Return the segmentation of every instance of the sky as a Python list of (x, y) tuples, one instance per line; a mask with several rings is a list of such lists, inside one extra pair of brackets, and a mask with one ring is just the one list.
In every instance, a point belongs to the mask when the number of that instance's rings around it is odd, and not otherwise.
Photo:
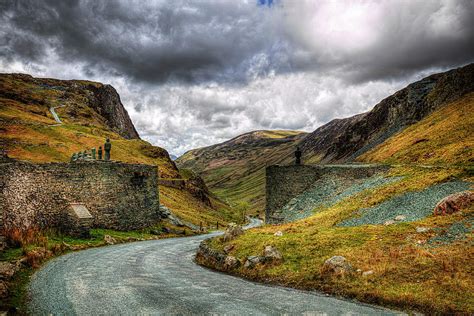
[(179, 156), (188, 150), (221, 142), (249, 131), (265, 129), (285, 129), (311, 131), (335, 118), (341, 118), (367, 111), (384, 98), (424, 76), (474, 62), (474, 1), (426, 0), (381, 1), (267, 0), (159, 0), (155, 1), (133, 0), (74, 1), (1, 0), (0, 5), (0, 72), (15, 72), (28, 73), (34, 76), (64, 79), (84, 79), (111, 84), (116, 88), (139, 133), (142, 138)]

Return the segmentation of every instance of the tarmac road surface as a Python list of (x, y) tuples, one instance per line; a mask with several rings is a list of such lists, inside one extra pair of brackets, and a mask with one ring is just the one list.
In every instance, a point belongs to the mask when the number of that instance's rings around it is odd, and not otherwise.
[[(332, 297), (316, 293), (256, 283), (206, 269), (194, 263), (193, 259), (200, 242), (218, 233), (206, 235), (130, 243), (86, 250), (65, 255), (52, 260), (34, 275), (30, 287), (30, 310), (33, 315), (144, 315), (158, 314), (171, 315), (283, 315), (392, 315), (400, 313), (390, 310)], [(252, 220), (251, 226), (259, 225), (258, 221)]]

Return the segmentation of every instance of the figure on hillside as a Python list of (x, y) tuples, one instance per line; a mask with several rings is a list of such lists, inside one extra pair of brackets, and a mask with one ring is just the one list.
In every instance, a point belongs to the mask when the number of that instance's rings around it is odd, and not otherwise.
[(108, 138), (107, 137), (106, 142), (104, 145), (105, 155), (105, 160), (108, 161), (110, 160), (110, 156), (111, 146), (112, 146), (110, 142), (110, 139)]
[(101, 160), (102, 160), (102, 156), (103, 152), (102, 150), (102, 146), (99, 146), (98, 153), (98, 159)]
[(295, 159), (296, 157), (295, 164), (297, 165), (301, 165), (301, 161), (302, 153), (299, 147), (299, 145), (296, 149), (295, 154)]

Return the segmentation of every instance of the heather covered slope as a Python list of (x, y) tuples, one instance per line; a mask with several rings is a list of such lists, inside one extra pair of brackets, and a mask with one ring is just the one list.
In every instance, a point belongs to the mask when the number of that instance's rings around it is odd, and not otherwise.
[[(0, 117), (1, 127), (0, 142), (1, 148), (7, 150), (9, 157), (36, 162), (68, 162), (72, 153), (102, 145), (106, 137), (110, 137), (112, 144), (112, 159), (125, 162), (157, 165), (162, 178), (181, 178), (178, 170), (165, 149), (154, 146), (140, 139), (116, 91), (110, 86), (95, 82), (71, 80), (41, 79), (19, 74), (0, 74)], [(195, 224), (230, 220), (228, 206), (209, 195), (211, 206), (195, 196), (189, 190), (164, 187), (161, 188), (161, 202), (172, 209), (177, 215)], [(53, 106), (63, 124), (58, 124), (49, 110)], [(194, 192), (202, 188), (196, 188)]]
[(179, 157), (176, 162), (180, 168), (191, 169), (202, 176), (206, 183), (215, 194), (237, 207), (237, 212), (248, 211), (251, 215), (264, 210), (264, 182), (265, 166), (291, 160), (296, 143), (304, 137), (305, 133), (296, 131), (256, 131), (241, 135), (223, 143), (203, 148), (192, 150)]
[(442, 73), (434, 74), (412, 84), (381, 101), (371, 111), (348, 118), (334, 120), (307, 135), (301, 144), (306, 163), (314, 163), (347, 162), (353, 160), (411, 125), (416, 123), (443, 106), (468, 94), (474, 92), (474, 63), (463, 67)]
[(474, 93), (470, 93), (442, 107), (419, 122), (412, 125), (359, 157), (358, 160), (368, 162), (401, 163), (436, 164), (474, 164)]

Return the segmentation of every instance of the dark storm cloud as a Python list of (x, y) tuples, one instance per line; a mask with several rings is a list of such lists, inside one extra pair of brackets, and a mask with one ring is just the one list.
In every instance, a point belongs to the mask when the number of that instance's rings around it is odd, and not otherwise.
[(347, 116), (368, 110), (380, 100), (411, 82), (431, 73), (438, 72), (474, 61), (474, 1), (464, 0), (373, 1), (251, 0), (246, 1), (216, 0), (97, 1), (23, 0), (19, 1), (3, 0), (0, 5), (0, 72), (27, 72), (37, 76), (86, 79), (110, 83), (116, 87), (140, 134), (157, 145), (164, 146), (177, 155), (189, 149), (222, 141), (248, 131), (260, 129), (299, 129), (311, 131), (334, 118)]
[(10, 48), (6, 53), (6, 58), (19, 57), (29, 61), (47, 57), (45, 42), (64, 60), (84, 62), (90, 67), (100, 67), (107, 72), (115, 71), (119, 74), (155, 84), (170, 79), (189, 81), (221, 79), (240, 80), (245, 79), (245, 70), (241, 64), (247, 62), (255, 54), (268, 48), (272, 35), (271, 24), (255, 23), (256, 7), (228, 1), (186, 2), (104, 1), (8, 1), (2, 5), (2, 30), (7, 33), (5, 40)]
[[(24, 1), (3, 1), (2, 15), (3, 55), (5, 59), (20, 58), (28, 62), (46, 59), (52, 49), (63, 61), (84, 63), (85, 70), (91, 74), (92, 70), (124, 76), (150, 83), (160, 83), (170, 79), (188, 82), (216, 81), (221, 82), (241, 82), (273, 72), (284, 73), (295, 71), (321, 71), (343, 76), (354, 82), (404, 76), (429, 67), (447, 67), (472, 61), (474, 54), (474, 2), (468, 0), (455, 2), (419, 1), (398, 3), (391, 1), (373, 4), (356, 1), (353, 10), (367, 10), (360, 20), (357, 15), (345, 15), (340, 21), (331, 16), (333, 8), (351, 10), (351, 4), (308, 1), (282, 1), (270, 6), (256, 6), (261, 2), (219, 1), (163, 1), (159, 2), (141, 1)], [(323, 30), (335, 28), (336, 32), (328, 33)]]

